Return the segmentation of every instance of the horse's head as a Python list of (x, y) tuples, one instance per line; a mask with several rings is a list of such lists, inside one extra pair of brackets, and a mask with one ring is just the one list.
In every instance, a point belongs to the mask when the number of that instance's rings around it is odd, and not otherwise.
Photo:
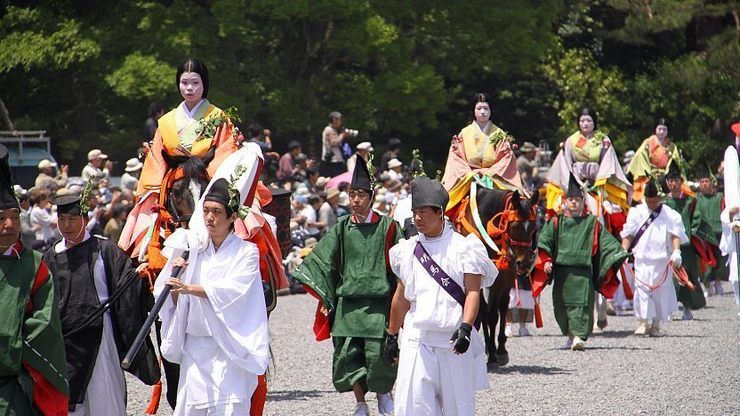
[(186, 227), (195, 209), (196, 203), (200, 198), (205, 190), (209, 182), (205, 165), (202, 161), (195, 157), (191, 157), (180, 165), (175, 168), (174, 178), (167, 192), (165, 206), (177, 227)]
[(510, 200), (509, 217), (506, 235), (506, 251), (505, 255), (509, 258), (509, 263), (517, 275), (528, 274), (535, 262), (537, 242), (536, 239), (536, 205), (539, 197), (539, 193), (536, 189), (529, 199), (522, 199), (518, 191), (513, 192)]

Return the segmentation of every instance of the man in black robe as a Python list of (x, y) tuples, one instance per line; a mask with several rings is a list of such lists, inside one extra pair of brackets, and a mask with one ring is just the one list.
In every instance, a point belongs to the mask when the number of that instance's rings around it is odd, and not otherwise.
[[(126, 254), (112, 242), (100, 237), (90, 235), (86, 230), (87, 208), (81, 201), (86, 200), (78, 195), (69, 194), (55, 197), (52, 201), (57, 206), (58, 226), (63, 238), (43, 255), (53, 277), (56, 296), (59, 302), (70, 389), (69, 411), (71, 415), (125, 414), (126, 398), (126, 383), (120, 364), (142, 325), (153, 303), (153, 298), (149, 289), (139, 277)], [(156, 383), (160, 376), (157, 359), (151, 342), (148, 338), (128, 371), (150, 386)]]

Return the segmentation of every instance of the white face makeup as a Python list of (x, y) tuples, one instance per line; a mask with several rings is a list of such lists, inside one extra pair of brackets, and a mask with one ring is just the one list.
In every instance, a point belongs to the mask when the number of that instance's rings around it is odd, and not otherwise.
[(663, 140), (668, 136), (668, 130), (667, 126), (663, 125), (658, 125), (657, 127), (656, 125), (655, 133), (658, 139), (662, 141)]
[(594, 129), (594, 123), (592, 117), (587, 115), (584, 115), (579, 117), (579, 128), (582, 134), (584, 135), (588, 135), (592, 133)]
[(485, 124), (489, 121), (491, 113), (489, 104), (486, 102), (478, 102), (475, 106), (474, 112), (475, 116), (477, 122), (481, 124)]
[(199, 74), (194, 72), (184, 72), (181, 76), (179, 85), (181, 96), (190, 110), (202, 99), (203, 91), (203, 85), (202, 80)]

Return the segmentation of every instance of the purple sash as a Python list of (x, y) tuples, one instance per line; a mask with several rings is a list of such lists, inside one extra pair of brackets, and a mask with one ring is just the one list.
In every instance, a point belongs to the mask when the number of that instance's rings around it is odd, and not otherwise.
[(637, 231), (629, 247), (628, 251), (631, 252), (636, 245), (647, 229), (658, 216), (661, 213), (663, 205), (661, 204), (656, 211), (652, 211), (648, 218)]
[[(454, 299), (464, 308), (466, 295), (462, 287), (453, 280), (432, 258), (424, 248), (421, 242), (417, 241), (416, 246), (414, 251), (414, 255), (430, 276)], [(480, 324), (479, 315), (475, 323), (475, 328), (479, 330)]]

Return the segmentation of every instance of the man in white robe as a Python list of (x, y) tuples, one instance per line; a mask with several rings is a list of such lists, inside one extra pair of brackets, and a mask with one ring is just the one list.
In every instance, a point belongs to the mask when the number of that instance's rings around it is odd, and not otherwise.
[(630, 209), (626, 222), (621, 233), (623, 248), (634, 255), (635, 260), (634, 269), (635, 286), (634, 293), (634, 312), (640, 323), (634, 335), (661, 336), (660, 322), (667, 322), (673, 312), (678, 310), (676, 294), (672, 280), (673, 276), (673, 267), (681, 267), (680, 245), (689, 242), (679, 213), (663, 204), (655, 182), (650, 180), (645, 189), (645, 203)]
[(740, 308), (740, 282), (738, 277), (739, 271), (738, 258), (740, 246), (740, 165), (739, 161), (740, 147), (740, 123), (733, 123), (732, 130), (735, 135), (735, 139), (732, 146), (728, 146), (724, 155), (724, 194), (726, 207), (722, 212), (720, 216), (722, 224), (722, 235), (719, 248), (728, 259), (729, 279), (732, 284), (736, 305)]
[[(180, 231), (172, 235), (165, 244), (171, 260), (161, 272), (169, 277), (175, 267), (184, 268), (184, 276), (157, 279), (155, 294), (161, 293), (166, 283), (172, 287), (171, 295), (160, 312), (162, 323), (162, 353), (165, 358), (180, 365), (180, 378), (175, 415), (249, 415), (251, 398), (258, 384), (258, 376), (265, 373), (269, 359), (269, 337), (265, 302), (259, 270), (259, 251), (255, 244), (238, 238), (232, 230), (239, 205), (239, 192), (223, 177), (212, 181), (199, 205), (202, 209), (202, 216), (194, 216), (192, 220), (203, 220), (208, 238), (202, 239), (202, 228)], [(183, 248), (189, 248), (189, 260), (182, 259)]]
[[(472, 415), (475, 411), (475, 391), (488, 388), (483, 340), (478, 331), (473, 329), (478, 312), (480, 289), (491, 285), (499, 272), (488, 257), (484, 245), (474, 236), (463, 237), (444, 223), (444, 209), (449, 197), (441, 184), (426, 177), (417, 177), (412, 183), (412, 206), (414, 222), (419, 231), (418, 235), (402, 241), (390, 250), (390, 261), (393, 272), (399, 277), (398, 286), (392, 302), (386, 349), (387, 359), (392, 362), (398, 360), (398, 373), (396, 381), (395, 415)], [(399, 352), (399, 331), (401, 327), (400, 346)]]

